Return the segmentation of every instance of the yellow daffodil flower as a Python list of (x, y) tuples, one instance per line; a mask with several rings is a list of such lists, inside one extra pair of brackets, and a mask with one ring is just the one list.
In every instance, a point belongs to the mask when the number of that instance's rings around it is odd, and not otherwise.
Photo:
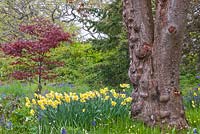
[(44, 105), (40, 105), (40, 107), (43, 111), (44, 110), (46, 109)]
[(194, 104), (194, 101), (192, 99), (192, 104)]
[(66, 102), (69, 103), (70, 103), (70, 96), (66, 94), (65, 95), (64, 97)]
[(32, 108), (30, 111), (30, 115), (34, 116), (35, 112)]
[(119, 94), (115, 92), (113, 92), (113, 96), (114, 98), (118, 98), (119, 96)]
[(108, 88), (107, 87), (103, 89), (100, 89), (100, 93), (103, 95), (106, 95), (108, 91)]
[(126, 102), (129, 103), (133, 100), (131, 99), (133, 98), (129, 97), (123, 100)]
[(121, 105), (126, 105), (126, 103), (127, 102), (123, 101), (122, 100)]
[(130, 88), (130, 86), (131, 85), (127, 84), (123, 83), (125, 84), (120, 84), (120, 87), (123, 88)]
[(30, 107), (30, 103), (26, 102), (25, 105), (25, 106), (29, 108)]
[(193, 95), (196, 96), (197, 96), (197, 93), (195, 91)]
[(35, 105), (36, 104), (36, 100), (34, 99), (32, 99), (32, 103)]
[(195, 106), (196, 105), (192, 104), (192, 107), (195, 108)]
[(115, 106), (117, 103), (114, 101), (112, 101), (111, 104), (113, 106)]
[(78, 95), (74, 95), (73, 97), (72, 95), (72, 100), (77, 101), (78, 101), (79, 98)]
[(126, 94), (120, 94), (121, 99), (122, 98), (126, 98)]
[(105, 96), (104, 100), (108, 100), (110, 97), (111, 96)]
[(87, 101), (84, 99), (80, 99), (81, 104), (82, 103), (85, 103)]
[(37, 98), (38, 98), (38, 94), (34, 93), (34, 97)]

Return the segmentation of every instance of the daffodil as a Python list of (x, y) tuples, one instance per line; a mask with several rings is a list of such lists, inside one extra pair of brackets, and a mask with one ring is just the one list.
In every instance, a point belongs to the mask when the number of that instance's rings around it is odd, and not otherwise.
[(79, 98), (78, 95), (73, 95), (72, 98), (72, 100), (77, 101), (78, 101)]
[(117, 103), (114, 101), (112, 101), (111, 104), (113, 106), (115, 106)]
[(121, 105), (126, 105), (126, 103), (127, 102), (123, 101), (122, 100)]
[(85, 112), (85, 109), (82, 109), (82, 112)]
[(108, 100), (110, 97), (111, 96), (105, 96), (104, 100)]
[(55, 97), (57, 100), (61, 100), (63, 97), (64, 96), (60, 93), (55, 92), (57, 93), (55, 93)]
[(120, 94), (121, 99), (122, 98), (126, 98), (126, 94)]
[(110, 92), (112, 93), (116, 93), (115, 89), (111, 89)]
[(40, 105), (41, 110), (45, 110), (46, 109), (44, 105)]
[(50, 105), (54, 108), (57, 108), (58, 104), (57, 106), (57, 103), (54, 102)]
[(76, 96), (78, 94), (71, 92), (69, 94), (70, 97)]
[(25, 105), (25, 106), (29, 108), (30, 107), (30, 103), (26, 102)]
[(97, 97), (100, 97), (100, 93), (99, 92), (95, 90), (94, 92)]
[(26, 102), (30, 102), (30, 101), (28, 97), (25, 97)]
[(30, 115), (32, 115), (32, 117), (35, 113), (35, 112), (32, 108), (30, 111)]
[(53, 102), (57, 104), (55, 105), (60, 105), (62, 102), (60, 100), (56, 100)]
[(38, 94), (34, 93), (34, 95), (37, 99), (38, 98)]
[(194, 104), (194, 101), (192, 99), (192, 104)]
[(119, 94), (115, 92), (113, 92), (113, 96), (114, 98), (118, 98), (119, 96)]
[(123, 83), (125, 84), (120, 84), (120, 87), (123, 88), (130, 88), (130, 86), (131, 85), (127, 84)]
[(70, 103), (70, 96), (67, 94), (66, 95), (65, 93), (64, 98), (67, 103)]
[(195, 104), (192, 104), (192, 107), (195, 108), (196, 107)]
[(81, 104), (82, 103), (85, 103), (87, 101), (84, 99), (80, 99)]
[(50, 105), (50, 107), (53, 103), (54, 102), (50, 99), (48, 100), (47, 101), (47, 105)]
[(32, 103), (35, 105), (36, 104), (36, 100), (34, 99), (32, 99)]
[(128, 103), (132, 101), (132, 98), (131, 97), (127, 97), (127, 98), (123, 100)]
[(193, 95), (196, 96), (197, 96), (197, 93), (195, 91)]
[(96, 96), (95, 92), (89, 91), (88, 93), (88, 97), (92, 99), (96, 97)]
[(106, 95), (108, 91), (108, 88), (107, 87), (103, 89), (100, 89), (100, 93), (104, 95)]

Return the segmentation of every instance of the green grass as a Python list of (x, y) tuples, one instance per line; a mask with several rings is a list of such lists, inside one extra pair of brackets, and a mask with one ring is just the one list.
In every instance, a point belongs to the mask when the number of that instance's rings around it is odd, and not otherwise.
[(18, 96), (22, 96), (29, 95), (34, 93), (34, 89), (36, 89), (36, 85), (30, 84), (32, 85), (28, 84), (23, 84), (19, 82), (14, 82), (11, 84), (7, 84), (0, 86), (0, 94), (4, 94), (8, 95), (10, 94)]
[[(0, 86), (0, 94), (4, 94), (8, 95), (11, 94), (17, 96), (33, 96), (34, 93), (37, 89), (37, 84), (31, 83), (21, 83), (17, 81), (12, 82), (14, 83), (3, 84), (5, 85)], [(65, 84), (64, 85), (60, 84), (45, 84), (47, 85), (43, 85), (42, 93), (43, 93), (47, 91), (65, 92), (79, 92), (77, 93), (88, 91), (92, 89), (86, 85), (73, 85), (71, 88), (69, 85)]]
[(197, 78), (196, 80), (196, 75), (198, 74), (183, 74), (185, 75), (180, 75), (180, 88), (182, 91), (184, 95), (188, 90), (194, 89), (193, 88), (197, 87), (197, 86), (200, 82)]
[[(171, 130), (161, 130), (157, 127), (152, 128), (146, 126), (141, 122), (130, 119), (129, 117), (121, 119), (111, 119), (100, 123), (95, 126), (87, 127), (87, 130), (83, 129), (84, 128), (79, 126), (77, 127), (73, 127), (65, 124), (61, 124), (56, 127), (51, 127), (47, 125), (42, 127), (46, 127), (45, 132), (41, 132), (41, 130), (37, 123), (33, 124), (30, 125), (29, 121), (26, 122), (23, 127), (19, 122), (18, 126), (21, 130), (17, 131), (13, 129), (10, 130), (1, 128), (0, 126), (0, 133), (5, 134), (39, 134), (61, 134), (61, 129), (64, 128), (67, 130), (68, 134), (123, 134), (162, 134), (160, 133), (167, 134), (193, 134), (193, 128), (197, 128), (198, 133), (200, 133), (200, 107), (193, 108), (191, 107), (187, 107), (186, 110), (186, 116), (190, 127), (188, 130), (178, 131), (173, 129)], [(4, 85), (0, 87), (0, 94), (7, 94), (5, 95), (12, 94), (22, 97), (27, 96), (32, 97), (34, 92), (37, 88), (37, 84), (22, 84), (18, 82), (14, 82), (14, 83), (8, 85)], [(48, 85), (47, 83), (47, 85), (43, 87), (43, 91), (47, 90), (51, 90), (59, 92), (68, 92), (72, 91), (78, 93), (91, 90), (87, 85), (81, 86), (76, 86), (71, 88), (67, 85), (63, 86), (56, 86)], [(197, 82), (193, 83), (189, 87), (190, 80), (187, 80), (187, 77), (182, 77), (181, 85), (183, 89), (188, 91), (189, 90), (195, 86)], [(26, 112), (22, 112), (21, 118), (25, 118), (25, 120), (30, 119), (25, 113)], [(20, 112), (16, 113), (20, 115)], [(31, 129), (28, 132), (27, 129)], [(27, 128), (24, 127), (29, 127)]]
[[(30, 134), (61, 134), (61, 129), (64, 128), (65, 128), (68, 133), (69, 134), (162, 134), (160, 133), (167, 134), (193, 134), (193, 128), (197, 128), (198, 129), (198, 133), (200, 132), (199, 129), (200, 128), (198, 122), (195, 124), (197, 125), (191, 124), (190, 129), (186, 130), (178, 131), (174, 129), (170, 130), (162, 130), (157, 127), (152, 128), (150, 127), (145, 126), (144, 124), (138, 121), (134, 121), (128, 117), (124, 119), (120, 119), (116, 121), (113, 121), (105, 122), (101, 124), (99, 124), (95, 127), (93, 127), (91, 126), (90, 130), (86, 130), (78, 127), (74, 128), (69, 126), (61, 126), (56, 128), (54, 127), (50, 127), (50, 129), (47, 125), (48, 130), (47, 128), (45, 131), (41, 132), (40, 129), (35, 132), (31, 132)], [(28, 134), (30, 133), (24, 132), (18, 132), (10, 130), (1, 130), (1, 127), (0, 129), (0, 133), (5, 134)], [(197, 115), (200, 110), (197, 111), (191, 110), (187, 112), (188, 113), (189, 112), (190, 114)]]

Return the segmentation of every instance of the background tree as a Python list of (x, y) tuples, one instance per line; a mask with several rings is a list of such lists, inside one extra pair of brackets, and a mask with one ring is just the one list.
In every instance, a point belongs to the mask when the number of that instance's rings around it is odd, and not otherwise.
[(128, 75), (126, 69), (129, 65), (129, 58), (127, 49), (128, 49), (127, 41), (126, 37), (125, 28), (122, 22), (122, 4), (120, 0), (117, 0), (97, 10), (98, 9), (95, 9), (87, 11), (91, 14), (95, 16), (96, 14), (96, 18), (100, 18), (97, 20), (88, 20), (88, 24), (89, 26), (88, 28), (92, 29), (95, 33), (99, 33), (101, 37), (97, 38), (90, 39), (94, 51), (104, 53), (104, 57), (91, 67), (93, 74), (97, 74), (93, 78), (87, 79), (90, 84), (101, 85), (99, 84), (105, 85), (118, 86), (120, 83), (125, 82), (129, 83)]
[(191, 1), (191, 2), (187, 19), (188, 20), (187, 27), (187, 31), (185, 34), (185, 36), (182, 57), (182, 67), (181, 65), (182, 71), (183, 73), (187, 73), (189, 72), (192, 74), (196, 75), (196, 73), (198, 73), (200, 69), (200, 31), (200, 1), (198, 0), (194, 1)]
[(57, 61), (53, 61), (49, 60), (48, 52), (52, 49), (58, 47), (59, 44), (64, 41), (70, 41), (70, 34), (66, 32), (64, 32), (62, 28), (54, 24), (47, 20), (40, 18), (36, 18), (32, 20), (35, 23), (29, 24), (23, 24), (19, 26), (20, 31), (22, 32), (24, 37), (22, 39), (22, 36), (17, 37), (13, 37), (11, 42), (3, 44), (1, 44), (2, 49), (5, 54), (15, 58), (15, 60), (17, 60), (12, 63), (13, 66), (19, 65), (24, 67), (17, 67), (18, 70), (16, 70), (11, 74), (15, 79), (24, 80), (22, 79), (32, 78), (36, 76), (38, 77), (38, 86), (39, 92), (41, 92), (42, 86), (42, 79), (50, 79), (55, 78), (56, 75), (51, 71), (54, 67), (63, 65), (62, 64), (62, 63)]
[(126, 25), (128, 32), (129, 48), (130, 56), (131, 64), (130, 62), (129, 75), (130, 79), (135, 88), (132, 94), (134, 101), (132, 104), (132, 117), (137, 119), (142, 120), (147, 124), (152, 126), (156, 124), (162, 126), (176, 127), (180, 129), (188, 126), (187, 122), (185, 118), (182, 99), (179, 86), (179, 65), (181, 57), (181, 50), (182, 42), (184, 35), (184, 30), (186, 22), (187, 7), (189, 0), (172, 0), (174, 1), (166, 0), (157, 0), (156, 5), (156, 14), (154, 20), (153, 18), (151, 0), (123, 0), (123, 13), (124, 21)]

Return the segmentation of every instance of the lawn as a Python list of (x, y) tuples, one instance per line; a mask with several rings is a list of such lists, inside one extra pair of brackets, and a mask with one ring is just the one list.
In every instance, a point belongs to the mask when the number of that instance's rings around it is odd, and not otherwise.
[[(122, 84), (117, 88), (106, 87), (98, 90), (94, 90), (86, 86), (76, 86), (68, 83), (54, 84), (48, 84), (44, 86), (42, 94), (35, 94), (34, 90), (38, 86), (34, 84), (29, 84), (14, 82), (12, 84), (0, 86), (0, 92), (1, 94), (0, 99), (1, 103), (0, 108), (1, 115), (0, 124), (1, 125), (0, 132), (3, 134), (41, 134), (113, 134), (156, 134), (165, 133), (174, 134), (183, 133), (192, 134), (196, 132), (200, 132), (200, 109), (199, 105), (200, 99), (200, 93), (199, 88), (194, 89), (185, 87), (183, 94), (184, 101), (187, 119), (190, 126), (187, 130), (163, 129), (156, 127), (152, 128), (145, 125), (141, 122), (130, 118), (130, 106), (132, 99), (130, 96), (132, 88), (129, 84)], [(186, 80), (181, 80), (185, 83), (180, 86), (185, 86)]]

